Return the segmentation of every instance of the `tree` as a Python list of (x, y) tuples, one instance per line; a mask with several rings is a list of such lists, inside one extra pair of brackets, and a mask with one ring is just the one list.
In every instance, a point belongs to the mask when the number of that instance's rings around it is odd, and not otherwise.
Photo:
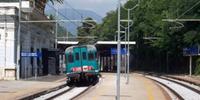
[(96, 26), (98, 24), (94, 21), (92, 21), (93, 19), (89, 17), (85, 18), (85, 20), (92, 20), (90, 21), (86, 21), (82, 22), (82, 26), (80, 26), (76, 29), (78, 29), (78, 37), (81, 37), (78, 39), (81, 44), (88, 44), (94, 42), (94, 39), (91, 40), (91, 38), (89, 38), (95, 34), (92, 34), (92, 32)]
[[(199, 10), (200, 4), (190, 9), (195, 4), (200, 0), (171, 0), (173, 1), (165, 0), (141, 0), (139, 7), (133, 10), (130, 17), (134, 23), (130, 30), (131, 30), (130, 36), (130, 40), (136, 41), (135, 49), (131, 50), (135, 53), (136, 60), (135, 64), (135, 68), (149, 70), (154, 71), (158, 70), (159, 71), (166, 71), (168, 62), (169, 66), (169, 71), (174, 72), (180, 71), (181, 72), (186, 72), (186, 65), (182, 50), (185, 47), (193, 45), (200, 44), (200, 26), (199, 22), (166, 22), (162, 21), (162, 19), (191, 18), (200, 18)], [(97, 25), (98, 27), (94, 30), (99, 33), (95, 35), (102, 37), (100, 39), (107, 40), (112, 39), (116, 35), (115, 33), (117, 29), (117, 10), (108, 13), (104, 19), (102, 24)], [(135, 0), (129, 0), (124, 6), (130, 8), (135, 6)], [(122, 8), (121, 13), (123, 19), (127, 18), (127, 11)], [(155, 37), (158, 39), (145, 40), (144, 37)], [(184, 27), (179, 27), (180, 23), (184, 25)], [(189, 11), (186, 13), (184, 12)]]

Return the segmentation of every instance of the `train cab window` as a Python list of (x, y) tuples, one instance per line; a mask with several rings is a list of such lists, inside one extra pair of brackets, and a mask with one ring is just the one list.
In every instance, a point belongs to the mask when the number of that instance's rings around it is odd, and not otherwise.
[(86, 60), (86, 52), (84, 52), (82, 53), (83, 59), (84, 60)]
[(94, 55), (96, 59), (97, 57), (97, 53), (93, 53), (96, 55)]
[(91, 52), (89, 52), (88, 57), (89, 55), (89, 60), (93, 60), (94, 58), (94, 54)]
[(79, 53), (76, 53), (75, 56), (76, 56), (76, 60), (79, 60)]
[(75, 60), (73, 60), (73, 55), (71, 54), (69, 54), (68, 57), (68, 62), (71, 63)]

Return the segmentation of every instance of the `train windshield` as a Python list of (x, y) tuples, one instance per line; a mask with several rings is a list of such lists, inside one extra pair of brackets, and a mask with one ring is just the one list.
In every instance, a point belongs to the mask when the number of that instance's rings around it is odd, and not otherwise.
[(76, 56), (76, 60), (79, 60), (79, 53), (76, 53), (75, 56)]
[(83, 52), (82, 54), (83, 58), (81, 59), (86, 60), (86, 52)]
[(91, 52), (89, 52), (88, 57), (89, 55), (89, 60), (93, 60), (94, 58), (94, 54)]

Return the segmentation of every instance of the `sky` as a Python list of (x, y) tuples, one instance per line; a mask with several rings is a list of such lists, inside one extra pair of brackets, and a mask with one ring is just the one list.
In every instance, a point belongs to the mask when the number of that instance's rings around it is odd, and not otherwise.
[(73, 8), (77, 9), (90, 10), (98, 14), (103, 17), (105, 17), (107, 12), (112, 11), (110, 10), (115, 10), (117, 7), (117, 1), (119, 0), (64, 0), (64, 4), (62, 5), (58, 5), (58, 7), (61, 8), (59, 9), (66, 8), (66, 4), (67, 6), (68, 4), (72, 6)]

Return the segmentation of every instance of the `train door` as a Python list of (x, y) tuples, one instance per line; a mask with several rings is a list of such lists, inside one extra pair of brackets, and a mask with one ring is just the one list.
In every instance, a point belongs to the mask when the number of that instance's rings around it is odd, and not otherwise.
[(88, 63), (87, 60), (87, 48), (85, 47), (75, 47), (74, 50), (75, 59), (74, 63), (77, 68), (78, 66), (77, 70), (81, 71), (79, 70), (83, 71), (84, 68), (83, 67), (89, 64), (86, 63)]
[(80, 72), (81, 70), (82, 72), (82, 62), (80, 56), (82, 55), (80, 54), (81, 48), (79, 47), (74, 47), (74, 51), (73, 54), (75, 58), (74, 63), (74, 67), (76, 67), (76, 71)]
[[(87, 48), (85, 47), (81, 47), (81, 57), (82, 63), (82, 67), (89, 65), (88, 64), (87, 57), (88, 59), (87, 54), (88, 56), (87, 52)], [(84, 69), (84, 68), (83, 67), (83, 69)]]

